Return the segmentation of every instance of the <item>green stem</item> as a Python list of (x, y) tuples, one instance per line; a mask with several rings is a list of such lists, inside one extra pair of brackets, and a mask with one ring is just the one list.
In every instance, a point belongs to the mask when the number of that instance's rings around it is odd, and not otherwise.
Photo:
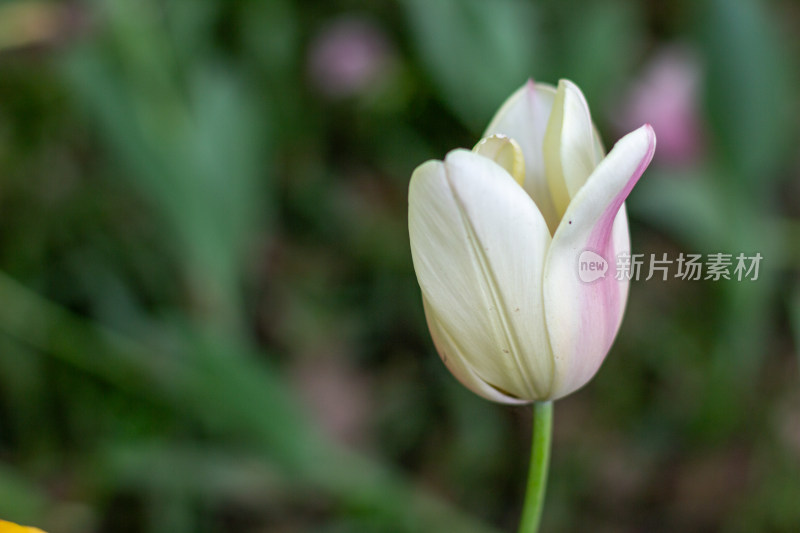
[(519, 529), (519, 533), (536, 533), (539, 529), (546, 489), (550, 453), (552, 430), (553, 406), (551, 401), (545, 402), (536, 402), (533, 409), (534, 417), (530, 464), (525, 500)]

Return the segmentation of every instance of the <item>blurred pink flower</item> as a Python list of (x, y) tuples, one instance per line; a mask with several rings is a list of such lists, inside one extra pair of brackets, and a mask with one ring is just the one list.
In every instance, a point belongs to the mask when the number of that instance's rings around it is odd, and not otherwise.
[(310, 78), (316, 89), (331, 98), (337, 98), (353, 96), (379, 84), (388, 71), (393, 61), (393, 48), (386, 35), (380, 27), (368, 19), (350, 15), (330, 21), (324, 25), (313, 40), (309, 48), (308, 65)]
[(703, 119), (699, 111), (699, 104), (701, 81), (701, 68), (695, 56), (686, 48), (679, 46), (669, 46), (657, 53), (645, 67), (641, 76), (630, 85), (622, 104), (617, 125), (620, 131), (627, 131), (643, 123), (651, 123), (658, 137), (659, 148), (655, 160), (668, 164), (681, 165), (695, 162), (704, 150), (704, 130)]

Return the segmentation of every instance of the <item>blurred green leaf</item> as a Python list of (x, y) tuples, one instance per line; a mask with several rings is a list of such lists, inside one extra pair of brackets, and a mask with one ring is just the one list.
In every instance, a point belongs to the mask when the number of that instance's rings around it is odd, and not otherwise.
[(491, 3), (480, 0), (402, 0), (410, 25), (411, 34), (421, 59), (443, 100), (470, 129), (479, 133), (488, 122), (493, 113), (510, 94), (536, 73), (535, 64), (537, 49), (538, 22), (535, 9), (531, 4), (517, 0), (497, 0)]
[(544, 72), (535, 74), (539, 76), (545, 75), (549, 78), (544, 80), (555, 84), (559, 78), (567, 78), (578, 84), (595, 112), (594, 121), (599, 122), (605, 118), (599, 111), (619, 102), (619, 95), (624, 83), (629, 79), (634, 66), (641, 60), (644, 24), (641, 4), (622, 0), (601, 2), (560, 2), (557, 8), (557, 14), (551, 24), (541, 25), (550, 47), (540, 60)]
[(791, 325), (794, 336), (794, 346), (795, 354), (798, 360), (798, 365), (800, 365), (800, 283), (798, 283), (795, 288), (792, 300), (790, 302), (790, 309)]
[(715, 250), (721, 246), (720, 238), (727, 234), (727, 220), (724, 209), (713, 183), (706, 172), (698, 170), (678, 173), (666, 171), (655, 168), (649, 170), (647, 177), (638, 184), (626, 205), (632, 214), (650, 223), (655, 227), (667, 232), (679, 242), (688, 246), (693, 253), (706, 252)]
[(77, 47), (65, 64), (66, 75), (92, 119), (103, 131), (101, 139), (124, 165), (122, 174), (148, 197), (177, 241), (176, 260), (182, 264), (200, 317), (228, 327), (241, 325), (239, 283), (242, 265), (258, 224), (264, 223), (269, 187), (261, 171), (269, 162), (270, 152), (263, 125), (269, 121), (258, 120), (252, 109), (264, 110), (230, 68), (210, 60), (207, 64), (190, 63), (179, 69), (162, 20), (150, 1), (133, 6), (115, 0), (106, 4), (111, 25), (107, 48)]
[(768, 3), (760, 0), (705, 0), (701, 5), (702, 16), (697, 20), (705, 57), (706, 77), (705, 97), (711, 125), (727, 164), (725, 178), (739, 184), (738, 189), (743, 194), (759, 198), (764, 196), (766, 183), (780, 175), (774, 171), (779, 168), (793, 146), (789, 128), (796, 129), (788, 120), (798, 109), (794, 91), (790, 87), (790, 74), (797, 71), (787, 61), (781, 28), (767, 8)]
[(309, 422), (285, 384), (271, 367), (259, 362), (248, 348), (209, 332), (183, 328), (170, 344), (178, 353), (164, 354), (74, 316), (31, 292), (0, 273), (0, 300), (8, 304), (0, 307), (0, 328), (15, 338), (138, 397), (189, 416), (212, 433), (231, 441), (249, 441), (255, 452), (261, 453), (285, 475), (297, 481), (326, 490), (338, 501), (355, 511), (372, 513), (394, 522), (401, 532), (456, 530), (466, 533), (492, 533), (492, 528), (479, 525), (428, 494), (411, 487), (393, 471), (330, 443)]
[(40, 520), (46, 513), (47, 508), (51, 505), (49, 498), (24, 475), (15, 471), (7, 465), (0, 464), (0, 515), (5, 519), (23, 523), (33, 523)]

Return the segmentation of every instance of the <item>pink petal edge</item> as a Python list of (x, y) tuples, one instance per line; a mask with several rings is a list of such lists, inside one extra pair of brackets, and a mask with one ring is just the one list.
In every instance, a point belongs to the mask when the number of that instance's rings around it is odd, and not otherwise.
[[(650, 124), (644, 124), (648, 132), (648, 150), (629, 179), (626, 185), (606, 208), (593, 229), (586, 244), (586, 249), (594, 251), (599, 254), (609, 262), (610, 267), (616, 264), (616, 252), (613, 248), (613, 242), (611, 238), (614, 222), (624, 202), (652, 160), (655, 149), (655, 134)], [(612, 274), (608, 277), (586, 286), (585, 299), (589, 301), (601, 301), (604, 311), (603, 338), (606, 342), (604, 353), (609, 350), (614, 339), (621, 318), (622, 306), (619, 296), (620, 292), (617, 286), (618, 282)], [(582, 337), (590, 337), (594, 333), (589, 325), (591, 317), (583, 315)], [(582, 342), (596, 342), (596, 338), (583, 338)], [(583, 310), (597, 309), (593, 306), (584, 305)]]

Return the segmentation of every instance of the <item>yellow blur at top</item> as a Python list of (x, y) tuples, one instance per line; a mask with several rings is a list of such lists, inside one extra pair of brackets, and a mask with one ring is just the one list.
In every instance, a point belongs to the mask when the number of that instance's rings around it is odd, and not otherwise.
[(44, 533), (43, 531), (37, 528), (21, 526), (7, 521), (0, 520), (0, 533)]

